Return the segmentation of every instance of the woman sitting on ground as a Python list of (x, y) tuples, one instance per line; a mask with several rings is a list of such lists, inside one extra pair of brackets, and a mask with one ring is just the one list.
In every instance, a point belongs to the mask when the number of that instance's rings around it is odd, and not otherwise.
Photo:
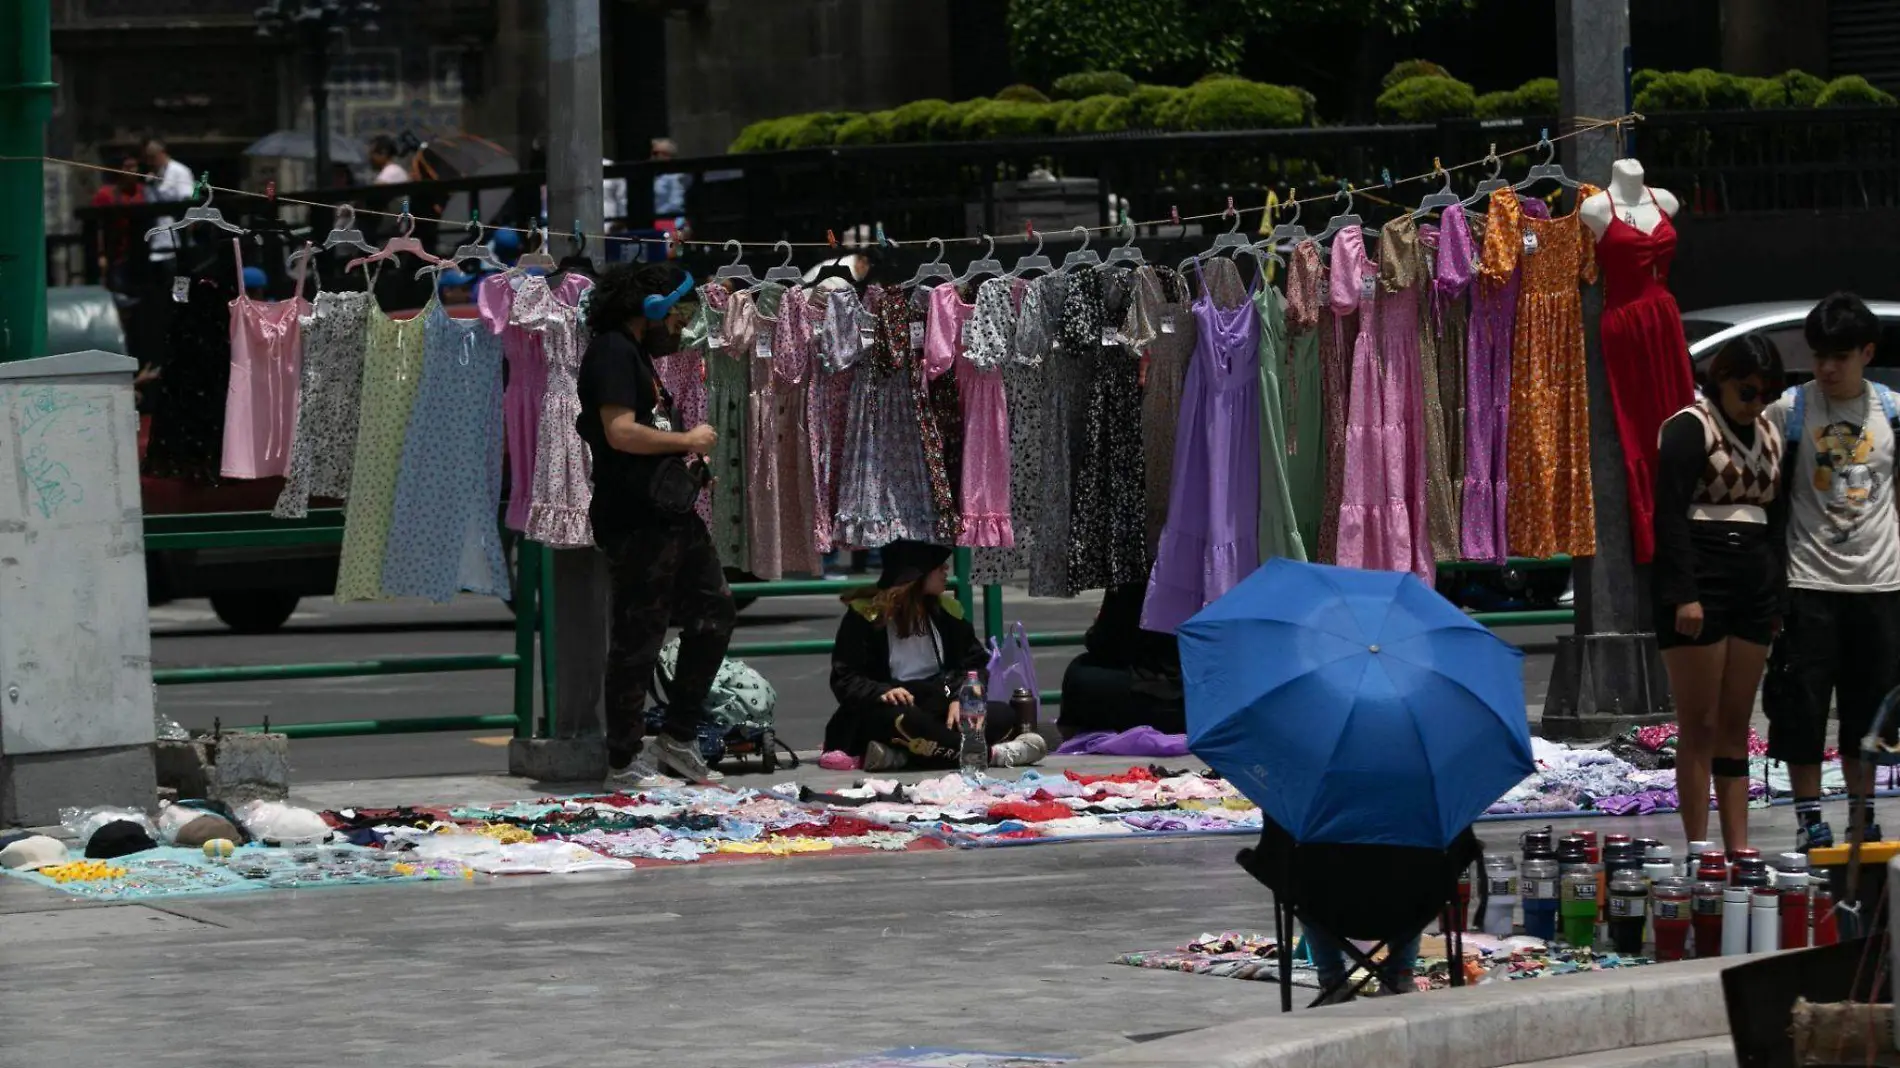
[[(945, 594), (951, 548), (903, 539), (883, 547), (883, 571), (875, 586), (849, 591), (841, 597), (846, 605), (832, 655), (831, 687), (840, 705), (825, 728), (825, 748), (862, 758), (866, 771), (888, 771), (910, 766), (955, 767), (961, 746), (954, 697), (968, 671), (983, 671), (988, 660), (958, 602)], [(992, 766), (1028, 766), (1046, 755), (1047, 745), (1039, 735), (1022, 732), (1006, 701), (989, 701), (985, 729)]]

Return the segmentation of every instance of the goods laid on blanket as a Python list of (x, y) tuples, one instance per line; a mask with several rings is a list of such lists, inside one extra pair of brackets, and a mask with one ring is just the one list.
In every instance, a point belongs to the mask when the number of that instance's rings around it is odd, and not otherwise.
[(1218, 777), (1132, 767), (1114, 775), (1024, 773), (1021, 781), (968, 781), (956, 773), (911, 784), (874, 780), (826, 794), (788, 783), (770, 790), (675, 786), (644, 791), (453, 807), (347, 808), (320, 813), (279, 802), (252, 802), (233, 811), (207, 801), (166, 805), (154, 817), (132, 810), (67, 810), (64, 829), (83, 859), (57, 838), (25, 834), (0, 839), (0, 871), (94, 901), (118, 901), (181, 895), (510, 875), (621, 871), (661, 864), (826, 854), (896, 852), (1117, 836), (1259, 832), (1259, 812)]
[[(1632, 729), (1601, 748), (1585, 747), (1571, 748), (1539, 738), (1530, 740), (1539, 770), (1511, 789), (1486, 810), (1489, 817), (1502, 818), (1528, 815), (1590, 812), (1622, 816), (1674, 811), (1680, 807), (1675, 789), (1674, 758), (1675, 724)], [(1792, 794), (1786, 765), (1768, 761), (1766, 744), (1750, 730), (1751, 805), (1766, 805)], [(1823, 764), (1822, 793), (1826, 797), (1846, 792), (1838, 751), (1829, 750)], [(1894, 767), (1877, 767), (1875, 787), (1882, 792), (1900, 787), (1900, 775)]]
[(1754, 848), (1726, 854), (1706, 842), (1691, 842), (1681, 858), (1660, 842), (1616, 834), (1579, 830), (1560, 836), (1548, 828), (1521, 835), (1521, 855), (1491, 854), (1484, 859), (1484, 909), (1468, 926), (1495, 936), (1513, 935), (1515, 915), (1520, 906), (1526, 935), (1575, 948), (1606, 948), (1625, 956), (1639, 955), (1650, 944), (1658, 960), (1729, 955), (1832, 944), (1840, 937), (1834, 901), (1841, 888), (1827, 871), (1812, 868), (1807, 854), (1785, 853), (1766, 859)]
[[(1649, 958), (1560, 946), (1527, 936), (1500, 937), (1467, 933), (1463, 938), (1466, 985), (1643, 966), (1654, 962)], [(1205, 934), (1183, 946), (1167, 950), (1134, 951), (1120, 955), (1114, 962), (1138, 967), (1225, 978), (1273, 982), (1279, 981), (1278, 944), (1267, 934), (1226, 932), (1218, 934)], [(1414, 978), (1418, 990), (1442, 989), (1451, 985), (1450, 965), (1442, 937), (1423, 938)], [(1293, 984), (1321, 990), (1316, 968), (1295, 948)], [(1365, 978), (1363, 971), (1351, 978)]]

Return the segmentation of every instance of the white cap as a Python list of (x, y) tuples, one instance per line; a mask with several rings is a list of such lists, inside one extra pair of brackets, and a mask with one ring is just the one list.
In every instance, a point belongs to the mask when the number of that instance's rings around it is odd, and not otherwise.
[(66, 847), (58, 840), (47, 836), (36, 835), (13, 842), (0, 851), (0, 867), (25, 872), (36, 871), (43, 867), (64, 863), (69, 859)]

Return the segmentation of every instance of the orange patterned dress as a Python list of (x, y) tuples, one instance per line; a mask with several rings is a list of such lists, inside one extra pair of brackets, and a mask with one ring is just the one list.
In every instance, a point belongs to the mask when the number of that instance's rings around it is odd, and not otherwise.
[[(1506, 516), (1508, 550), (1513, 555), (1544, 559), (1561, 553), (1576, 557), (1596, 554), (1585, 350), (1580, 285), (1595, 281), (1594, 245), (1576, 213), (1548, 220), (1527, 217), (1514, 196), (1491, 197), (1484, 244), (1483, 269), (1491, 278), (1508, 277), (1514, 267), (1522, 267), (1511, 369), (1509, 424), (1506, 446), (1510, 492)], [(1598, 190), (1586, 184), (1576, 194), (1577, 204)]]

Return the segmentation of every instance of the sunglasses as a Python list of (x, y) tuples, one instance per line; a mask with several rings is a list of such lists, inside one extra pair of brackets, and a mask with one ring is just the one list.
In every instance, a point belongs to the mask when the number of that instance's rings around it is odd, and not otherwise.
[(1742, 403), (1753, 403), (1759, 400), (1766, 400), (1771, 401), (1779, 396), (1779, 391), (1766, 389), (1752, 385), (1744, 384), (1739, 384), (1736, 389), (1737, 399)]

